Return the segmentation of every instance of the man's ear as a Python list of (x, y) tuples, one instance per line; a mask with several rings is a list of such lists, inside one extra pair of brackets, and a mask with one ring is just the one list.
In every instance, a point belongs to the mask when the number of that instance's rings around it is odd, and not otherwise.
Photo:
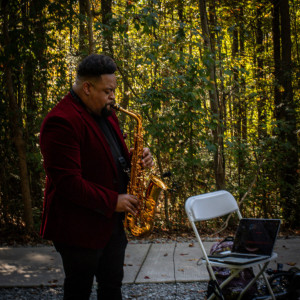
[(86, 81), (84, 83), (83, 81), (82, 88), (83, 90), (86, 95), (89, 96), (90, 94), (90, 83)]

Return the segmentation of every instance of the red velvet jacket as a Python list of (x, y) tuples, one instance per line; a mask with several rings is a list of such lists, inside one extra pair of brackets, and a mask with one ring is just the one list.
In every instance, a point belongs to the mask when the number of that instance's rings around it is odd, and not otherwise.
[[(105, 246), (110, 236), (116, 220), (115, 210), (118, 194), (118, 180), (117, 169), (108, 144), (104, 136), (93, 117), (68, 93), (52, 110), (46, 117), (41, 127), (40, 138), (41, 151), (43, 155), (46, 174), (46, 183), (43, 214), (41, 228), (41, 234), (43, 238), (68, 244), (91, 248), (101, 248)], [(123, 138), (116, 115), (114, 113), (108, 119), (121, 141), (127, 161), (129, 162), (129, 153)]]

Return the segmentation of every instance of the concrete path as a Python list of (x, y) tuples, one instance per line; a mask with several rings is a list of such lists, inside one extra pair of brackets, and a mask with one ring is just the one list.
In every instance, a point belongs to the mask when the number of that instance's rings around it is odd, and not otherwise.
[[(150, 283), (173, 282), (181, 282), (204, 281), (208, 280), (208, 274), (204, 265), (198, 265), (197, 262), (202, 255), (199, 247), (197, 243), (177, 243), (172, 243), (134, 244), (129, 243), (126, 252), (124, 271), (125, 269), (124, 283)], [(53, 247), (4, 247), (0, 248), (0, 287), (23, 286), (41, 286), (62, 285), (64, 276), (60, 257)], [(284, 270), (288, 270), (292, 266), (300, 267), (300, 238), (292, 238), (290, 239), (279, 239), (276, 243), (275, 251), (278, 255), (277, 260), (270, 263), (270, 268), (276, 268), (277, 263), (284, 263)], [(206, 249), (210, 249), (213, 242), (205, 242)]]

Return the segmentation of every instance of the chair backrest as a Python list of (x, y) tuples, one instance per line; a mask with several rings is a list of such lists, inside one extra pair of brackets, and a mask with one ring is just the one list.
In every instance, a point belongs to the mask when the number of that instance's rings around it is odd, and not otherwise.
[(242, 218), (240, 213), (239, 208), (235, 199), (229, 192), (224, 190), (219, 190), (221, 191), (212, 192), (195, 196), (190, 197), (186, 200), (185, 207), (189, 220), (193, 222), (198, 221), (202, 221), (207, 220), (225, 215), (236, 211), (240, 219)]

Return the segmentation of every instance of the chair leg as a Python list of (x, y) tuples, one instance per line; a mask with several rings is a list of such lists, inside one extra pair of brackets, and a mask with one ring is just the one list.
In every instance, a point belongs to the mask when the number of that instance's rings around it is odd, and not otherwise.
[[(216, 278), (213, 270), (211, 264), (207, 263), (209, 264), (206, 264), (208, 271), (210, 279), (215, 281), (216, 283), (217, 281), (217, 279)], [(212, 293), (208, 299), (206, 300), (211, 300), (215, 299), (216, 295), (215, 297), (215, 293)]]
[(269, 283), (264, 272), (267, 267), (269, 263), (270, 262), (266, 262), (263, 266), (263, 267), (260, 265), (258, 265), (260, 270), (257, 274), (248, 284), (243, 290), (240, 295), (239, 294), (238, 300), (242, 299), (243, 296), (248, 289), (256, 282), (258, 278), (262, 275), (265, 281), (269, 291), (273, 300), (277, 300), (276, 299)]
[(234, 278), (243, 270), (239, 269), (231, 269), (231, 275), (225, 280), (221, 283), (220, 287), (222, 288), (224, 287)]
[(211, 293), (208, 299), (211, 300), (216, 298), (220, 299), (225, 300), (223, 295), (222, 292), (221, 288), (218, 283), (218, 282), (214, 280), (210, 280), (208, 284), (208, 290)]
[(268, 280), (265, 273), (263, 272), (262, 274), (264, 278), (266, 284), (272, 298), (274, 300), (276, 299), (272, 289)]
[[(238, 269), (232, 269), (232, 272), (230, 276), (219, 285), (221, 290), (222, 290), (224, 286), (229, 283), (232, 279), (236, 277), (236, 275), (242, 270)], [(212, 300), (216, 298), (214, 297), (216, 297), (214, 293), (206, 300)], [(209, 277), (212, 278), (217, 281), (217, 280), (214, 273), (211, 273), (214, 275)]]

